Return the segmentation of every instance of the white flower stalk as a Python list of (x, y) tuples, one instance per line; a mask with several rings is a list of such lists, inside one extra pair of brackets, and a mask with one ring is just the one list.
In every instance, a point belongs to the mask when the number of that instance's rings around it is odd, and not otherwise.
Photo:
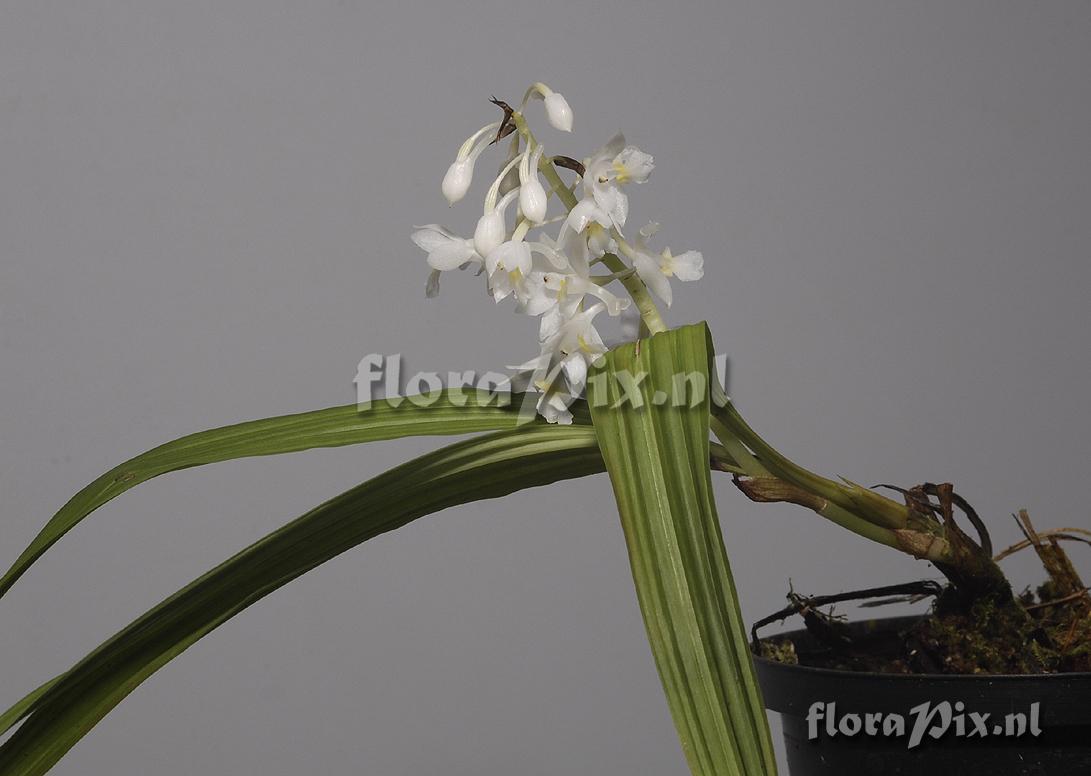
[(515, 134), (509, 147), (509, 152), (504, 164), (501, 167), (498, 176), (500, 180), (498, 188), (498, 194), (503, 195), (519, 187), (518, 161), (520, 154), (520, 136)]
[(519, 193), (519, 200), (520, 210), (527, 219), (536, 225), (545, 221), (547, 210), (547, 196), (544, 188), (538, 179), (538, 165), (543, 153), (543, 148), (540, 144), (530, 154), (524, 154), (520, 162), (519, 171), (520, 184)]
[(477, 159), (480, 155), (491, 142), (488, 136), (498, 130), (501, 126), (497, 121), (483, 127), (468, 138), (460, 148), (455, 160), (449, 167), (443, 179), (441, 186), (442, 193), (451, 205), (461, 200), (467, 192), (472, 182), (474, 167)]

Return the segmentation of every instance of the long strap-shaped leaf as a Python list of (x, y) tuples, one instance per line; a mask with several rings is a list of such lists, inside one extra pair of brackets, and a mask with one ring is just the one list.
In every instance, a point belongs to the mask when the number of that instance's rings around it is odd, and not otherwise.
[(12, 706), (0, 716), (0, 737), (30, 713), (49, 689), (61, 679), (59, 675), (33, 690)]
[(579, 426), (561, 427), (535, 424), (462, 442), (412, 460), (328, 501), (251, 546), (187, 586), (118, 633), (57, 680), (44, 692), (23, 724), (0, 749), (0, 776), (30, 776), (45, 773), (116, 704), (159, 668), (229, 618), (296, 577), (360, 543), (418, 518), (454, 505), (506, 495), (522, 489), (603, 471), (603, 464), (592, 429)]
[[(598, 440), (612, 483), (628, 547), (632, 571), (651, 646), (687, 762), (694, 776), (764, 776), (776, 773), (771, 740), (712, 495), (709, 465), (710, 362), (713, 354), (707, 327), (702, 324), (665, 332), (613, 351), (592, 378), (591, 411)], [(682, 388), (691, 391), (692, 403), (682, 396)]]
[[(512, 428), (518, 423), (522, 394), (512, 395), (509, 406), (501, 407), (487, 393), (467, 392), (453, 395), (446, 392), (426, 404), (403, 400), (397, 405), (383, 399), (364, 406), (350, 405), (247, 422), (192, 434), (152, 449), (110, 470), (77, 493), (44, 527), (0, 580), (0, 597), (53, 544), (97, 508), (142, 482), (172, 471), (240, 458), (270, 455), (419, 435), (450, 435)], [(588, 423), (586, 411), (580, 408), (575, 414), (577, 424)]]

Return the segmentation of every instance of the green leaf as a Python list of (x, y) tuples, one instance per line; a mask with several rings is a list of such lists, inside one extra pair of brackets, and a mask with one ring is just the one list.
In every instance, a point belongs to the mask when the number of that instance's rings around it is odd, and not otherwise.
[(550, 426), (538, 423), (461, 442), (410, 461), (330, 500), (249, 547), (155, 607), (95, 650), (47, 688), (23, 723), (0, 749), (0, 776), (30, 776), (45, 773), (112, 708), (155, 671), (213, 629), (274, 590), (333, 557), (373, 537), (450, 506), (506, 495), (526, 488), (603, 471), (603, 464), (593, 430), (579, 426)]
[[(763, 776), (775, 774), (775, 764), (768, 726), (713, 498), (709, 469), (710, 393), (721, 391), (711, 375), (712, 348), (706, 324), (664, 332), (610, 352), (591, 377), (591, 414), (602, 454), (612, 483), (628, 547), (633, 576), (651, 647), (689, 768), (695, 776)], [(701, 385), (686, 396), (679, 375)]]
[(0, 716), (0, 737), (30, 713), (37, 706), (38, 702), (46, 692), (59, 681), (61, 677), (55, 677), (29, 693)]
[[(160, 446), (119, 465), (83, 488), (49, 521), (0, 580), (0, 597), (56, 541), (99, 507), (137, 485), (162, 474), (187, 468), (240, 458), (287, 453), (322, 447), (335, 447), (410, 436), (459, 434), (504, 429), (518, 425), (522, 394), (512, 394), (509, 406), (501, 407), (489, 403), (489, 394), (466, 391), (462, 393), (446, 392), (425, 407), (406, 399), (397, 404), (382, 399), (364, 407), (351, 405), (242, 423), (192, 434)], [(589, 422), (585, 410), (576, 411), (576, 424)]]

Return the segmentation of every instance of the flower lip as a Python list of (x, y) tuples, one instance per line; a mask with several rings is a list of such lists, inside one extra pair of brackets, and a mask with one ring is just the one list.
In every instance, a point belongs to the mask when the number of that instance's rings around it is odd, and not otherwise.
[(625, 147), (613, 160), (611, 166), (614, 179), (619, 183), (635, 182), (639, 184), (647, 181), (654, 167), (654, 157), (631, 145)]

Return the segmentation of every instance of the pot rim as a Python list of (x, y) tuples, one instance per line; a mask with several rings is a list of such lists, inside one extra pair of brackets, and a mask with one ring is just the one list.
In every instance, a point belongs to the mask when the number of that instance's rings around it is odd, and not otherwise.
[[(922, 673), (904, 674), (869, 671), (857, 671), (790, 664), (772, 660), (755, 654), (752, 642), (749, 646), (753, 660), (772, 670), (781, 670), (834, 679), (841, 677), (855, 677), (907, 682), (934, 681), (966, 681), (1020, 683), (1036, 681), (1065, 680), (1088, 683), (1091, 690), (1091, 672), (1046, 673), (1040, 674), (952, 674)], [(865, 623), (876, 623), (890, 627), (922, 619), (930, 615), (908, 615), (852, 621), (849, 625), (861, 625)], [(792, 637), (808, 633), (805, 628), (781, 632), (762, 638), (762, 642), (772, 638)]]

